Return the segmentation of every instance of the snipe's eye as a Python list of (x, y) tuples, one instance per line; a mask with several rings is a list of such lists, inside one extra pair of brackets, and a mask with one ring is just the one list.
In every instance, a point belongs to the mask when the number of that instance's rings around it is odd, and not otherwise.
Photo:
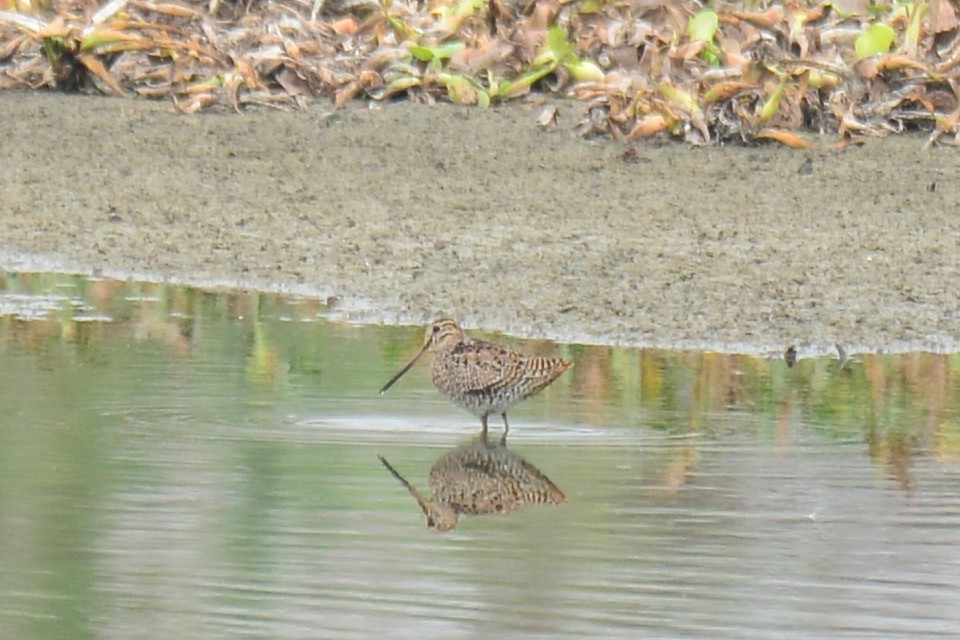
[(434, 334), (439, 333), (440, 329), (440, 326), (438, 325), (434, 325), (432, 329)]

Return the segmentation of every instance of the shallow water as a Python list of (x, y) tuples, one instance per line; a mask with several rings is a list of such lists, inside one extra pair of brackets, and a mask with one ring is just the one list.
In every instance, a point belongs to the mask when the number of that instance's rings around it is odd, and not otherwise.
[(182, 287), (48, 274), (8, 274), (0, 278), (0, 625), (2, 638), (333, 637), (343, 638), (596, 637), (774, 638), (779, 637), (955, 637), (960, 621), (956, 599), (960, 583), (960, 354), (856, 355), (841, 368), (836, 358), (805, 358), (790, 370), (782, 360), (713, 353), (657, 351), (510, 341), (528, 351), (561, 354), (577, 364), (545, 393), (512, 410), (509, 449), (543, 472), (566, 494), (566, 504), (531, 506), (511, 514), (466, 516), (447, 534), (424, 529), (418, 505), (376, 459), (381, 454), (426, 495), (431, 464), (475, 435), (479, 421), (439, 398), (421, 364), (381, 398), (376, 391), (419, 345), (419, 328), (363, 327), (329, 322), (316, 301), (253, 293), (215, 293)]

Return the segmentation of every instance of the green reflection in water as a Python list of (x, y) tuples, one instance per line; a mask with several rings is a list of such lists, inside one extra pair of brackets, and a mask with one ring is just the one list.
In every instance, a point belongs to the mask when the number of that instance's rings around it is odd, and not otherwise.
[[(42, 274), (10, 274), (0, 277), (0, 490), (0, 622), (16, 637), (84, 637), (100, 634), (123, 613), (152, 627), (158, 637), (168, 633), (208, 635), (241, 610), (255, 632), (258, 609), (270, 608), (274, 573), (306, 570), (286, 565), (281, 548), (310, 549), (320, 534), (329, 546), (343, 535), (375, 548), (380, 535), (368, 526), (371, 515), (402, 509), (415, 521), (416, 508), (375, 461), (381, 451), (400, 467), (403, 456), (419, 458), (425, 473), (434, 452), (417, 453), (420, 422), (443, 421), (450, 429), (420, 441), (448, 448), (472, 433), (475, 420), (437, 398), (424, 367), (415, 368), (393, 400), (380, 400), (376, 389), (419, 346), (420, 328), (359, 327), (326, 321), (319, 302), (259, 293), (214, 293), (186, 287)], [(855, 443), (898, 488), (913, 490), (912, 468), (919, 457), (954, 462), (960, 457), (960, 356), (953, 354), (860, 355), (840, 370), (834, 358), (804, 358), (791, 370), (780, 360), (728, 354), (627, 349), (528, 342), (525, 351), (559, 354), (577, 364), (539, 399), (517, 407), (516, 432), (533, 442), (564, 441), (570, 430), (587, 429), (598, 445), (621, 447), (620, 458), (639, 462), (643, 486), (674, 492), (691, 481), (707, 448), (732, 434), (787, 451), (809, 444)], [(534, 459), (565, 491), (581, 482), (587, 495), (597, 475), (594, 458), (569, 449)], [(611, 517), (598, 502), (562, 506), (583, 519)], [(633, 433), (678, 436), (654, 451), (637, 448)], [(638, 501), (626, 482), (620, 493), (606, 500)], [(183, 576), (195, 576), (206, 589), (188, 589)], [(330, 558), (303, 565), (311, 570), (329, 569)], [(394, 421), (377, 430), (363, 430), (387, 417)], [(534, 529), (529, 546), (541, 544)]]

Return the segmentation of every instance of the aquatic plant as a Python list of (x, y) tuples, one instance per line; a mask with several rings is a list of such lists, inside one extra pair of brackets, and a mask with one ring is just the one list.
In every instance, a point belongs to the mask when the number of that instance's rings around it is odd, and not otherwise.
[(960, 142), (960, 110), (956, 87), (960, 64), (960, 24), (953, 3), (917, 1), (875, 6), (862, 2), (804, 4), (768, 2), (704, 7), (701, 2), (617, 3), (604, 0), (435, 0), (427, 4), (406, 0), (297, 0), (239, 5), (195, 1), (111, 0), (92, 12), (78, 0), (55, 0), (49, 4), (6, 0), (0, 13), (0, 87), (46, 87), (170, 99), (184, 113), (217, 106), (241, 109), (249, 106), (296, 107), (321, 97), (340, 105), (357, 98), (383, 100), (399, 96), (426, 102), (441, 100), (481, 107), (543, 91), (586, 101), (586, 116), (574, 126), (583, 135), (601, 134), (630, 140), (664, 134), (695, 144), (773, 140), (793, 146), (805, 146), (803, 131), (836, 131), (842, 143), (912, 129), (931, 131), (929, 142)]

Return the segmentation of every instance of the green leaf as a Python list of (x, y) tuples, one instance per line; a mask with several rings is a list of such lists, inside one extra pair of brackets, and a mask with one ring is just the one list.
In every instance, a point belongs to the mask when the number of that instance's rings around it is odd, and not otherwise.
[(429, 47), (421, 45), (412, 46), (409, 50), (412, 55), (422, 61), (427, 62), (436, 59), (442, 60), (447, 59), (458, 53), (464, 49), (466, 45), (460, 41), (452, 41), (448, 43), (437, 47)]
[(557, 26), (549, 28), (546, 40), (546, 46), (548, 51), (553, 55), (553, 59), (558, 62), (562, 61), (573, 52), (573, 47), (569, 42), (563, 29)]
[(694, 41), (712, 42), (716, 34), (719, 23), (718, 15), (713, 10), (704, 10), (692, 17), (687, 26), (687, 35)]
[(373, 95), (374, 99), (380, 100), (422, 85), (420, 78), (407, 76), (402, 76), (392, 81), (385, 87)]
[(855, 42), (855, 47), (856, 55), (858, 60), (872, 56), (888, 52), (894, 42), (895, 36), (894, 30), (886, 24), (877, 23), (869, 26), (866, 31), (859, 36)]
[(690, 113), (696, 113), (700, 112), (700, 108), (694, 96), (667, 83), (662, 83), (657, 86), (657, 90), (672, 103)]
[(831, 11), (836, 13), (839, 18), (844, 19), (848, 18), (854, 15), (854, 12), (845, 10), (842, 3), (830, 2), (829, 5)]
[(43, 40), (43, 49), (49, 60), (54, 61), (59, 59), (66, 52), (66, 43), (64, 39), (60, 37), (50, 37)]
[(785, 80), (781, 79), (773, 93), (764, 104), (760, 113), (760, 121), (765, 122), (771, 119), (776, 114), (779, 109), (780, 103), (786, 84)]
[(427, 47), (419, 46), (412, 46), (409, 51), (412, 55), (418, 59), (422, 61), (428, 61), (434, 58), (435, 56), (434, 50)]
[(903, 46), (905, 53), (911, 56), (917, 56), (918, 52), (921, 33), (921, 22), (923, 17), (929, 9), (928, 3), (923, 1), (917, 1), (913, 5), (910, 17), (911, 19), (905, 34), (905, 40)]
[(605, 74), (601, 68), (595, 63), (591, 61), (577, 58), (576, 56), (571, 56), (572, 60), (565, 61), (563, 65), (577, 81), (589, 81), (600, 82), (604, 80)]
[(486, 0), (462, 0), (456, 4), (451, 4), (443, 13), (444, 27), (444, 31), (448, 33), (452, 33), (457, 31), (464, 20), (481, 11), (486, 5)]
[(450, 73), (444, 73), (441, 77), (447, 89), (448, 96), (453, 103), (458, 104), (477, 104), (484, 107), (489, 106), (490, 99), (488, 94), (478, 82), (472, 78), (460, 74)]
[(704, 43), (704, 48), (700, 56), (711, 66), (720, 66), (720, 50), (715, 43), (714, 39), (719, 25), (718, 15), (713, 10), (704, 10), (697, 14), (687, 23), (687, 34), (691, 41)]
[(81, 40), (80, 45), (81, 51), (92, 51), (102, 47), (110, 47), (114, 45), (118, 45), (122, 46), (123, 43), (137, 43), (143, 40), (140, 36), (120, 30), (102, 26), (98, 26), (88, 31)]
[(556, 70), (557, 64), (553, 62), (544, 66), (527, 72), (514, 81), (504, 81), (499, 85), (498, 95), (506, 99), (522, 94), (526, 90), (530, 88), (533, 84), (542, 78)]
[(388, 11), (384, 9), (384, 14), (387, 20), (401, 41), (409, 39), (410, 35), (410, 31), (404, 23), (393, 15)]
[(465, 49), (466, 45), (460, 41), (452, 41), (435, 49), (435, 55), (441, 59), (448, 59)]
[(471, 16), (486, 6), (485, 0), (461, 0), (459, 3), (451, 7), (451, 15), (456, 17), (463, 18)]

